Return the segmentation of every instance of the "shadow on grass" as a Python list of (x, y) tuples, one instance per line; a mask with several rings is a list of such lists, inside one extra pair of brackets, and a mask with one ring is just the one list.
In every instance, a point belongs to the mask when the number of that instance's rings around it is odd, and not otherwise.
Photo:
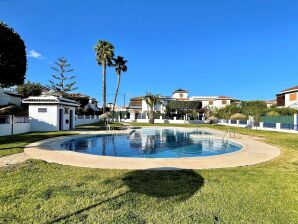
[(116, 196), (101, 201), (90, 205), (82, 209), (76, 211), (70, 214), (69, 214), (62, 216), (59, 217), (46, 223), (50, 224), (59, 222), (63, 220), (67, 219), (73, 216), (78, 215), (84, 212), (94, 208), (101, 205), (102, 204), (107, 203), (112, 200), (114, 200), (126, 194), (126, 192), (121, 194), (120, 194)]
[(188, 199), (196, 193), (204, 184), (204, 179), (201, 175), (196, 172), (192, 170), (147, 170), (131, 171), (122, 179), (128, 187), (130, 192), (133, 192), (153, 197), (162, 198), (172, 198), (179, 201), (183, 201)]
[[(133, 171), (129, 172), (122, 178), (123, 184), (129, 188), (127, 192), (122, 193), (118, 195), (92, 204), (84, 208), (78, 210), (72, 213), (67, 214), (56, 218), (47, 223), (56, 223), (61, 221), (66, 220), (73, 216), (79, 215), (89, 210), (106, 203), (111, 203), (115, 200), (123, 196), (128, 193), (137, 193), (146, 195), (152, 197), (177, 200), (178, 201), (184, 201), (188, 199), (194, 195), (203, 185), (204, 181), (203, 177), (196, 172), (192, 170), (141, 170), (137, 171)], [(115, 180), (111, 179), (111, 183)]]

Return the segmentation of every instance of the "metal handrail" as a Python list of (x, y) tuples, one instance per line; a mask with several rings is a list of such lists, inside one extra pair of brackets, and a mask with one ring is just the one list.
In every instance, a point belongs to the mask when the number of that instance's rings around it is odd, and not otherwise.
[(235, 130), (231, 131), (231, 129), (227, 130), (229, 131), (226, 131), (223, 137), (223, 143), (224, 141), (226, 136), (228, 137), (226, 139), (228, 143), (229, 137), (231, 137), (231, 133), (233, 133), (234, 134), (234, 138), (235, 138)]

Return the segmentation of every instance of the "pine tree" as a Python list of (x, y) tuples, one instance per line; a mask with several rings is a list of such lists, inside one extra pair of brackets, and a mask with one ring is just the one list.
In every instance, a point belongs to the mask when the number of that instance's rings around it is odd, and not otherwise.
[(52, 76), (57, 82), (50, 80), (49, 79), (50, 85), (49, 87), (63, 96), (67, 95), (68, 92), (79, 89), (73, 86), (77, 83), (75, 81), (71, 81), (75, 78), (74, 74), (69, 77), (68, 78), (68, 73), (75, 71), (74, 70), (68, 67), (72, 66), (68, 63), (66, 58), (62, 57), (63, 58), (59, 58), (57, 62), (54, 63), (58, 66), (56, 67), (50, 67), (58, 73), (52, 75)]

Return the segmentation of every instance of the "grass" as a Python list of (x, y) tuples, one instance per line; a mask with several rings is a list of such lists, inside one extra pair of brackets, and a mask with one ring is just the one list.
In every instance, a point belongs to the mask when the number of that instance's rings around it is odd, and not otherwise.
[[(0, 168), (0, 223), (158, 223), (298, 223), (298, 136), (294, 134), (280, 133), (261, 131), (253, 131), (249, 134), (264, 138), (265, 142), (279, 146), (282, 150), (282, 155), (276, 159), (256, 166), (223, 169), (176, 171), (145, 171), (111, 170), (80, 168), (48, 163), (36, 160), (31, 160), (19, 165), (4, 168)], [(219, 126), (203, 125), (217, 129), (227, 130), (227, 127)], [(246, 133), (246, 130), (238, 129), (239, 132)], [(192, 125), (181, 125), (186, 128)]]
[(74, 132), (35, 132), (31, 133), (21, 134), (9, 136), (4, 136), (0, 137), (0, 157), (8, 156), (9, 155), (23, 152), (25, 146), (33, 142), (48, 138), (52, 138), (55, 137), (68, 135), (75, 134)]
[[(106, 130), (106, 124), (103, 122), (99, 122), (95, 123), (82, 125), (77, 126), (78, 129), (82, 129), (99, 130)], [(115, 129), (115, 130), (119, 130), (123, 127), (125, 126), (121, 123), (118, 123), (112, 122), (108, 124), (111, 125), (109, 126)]]

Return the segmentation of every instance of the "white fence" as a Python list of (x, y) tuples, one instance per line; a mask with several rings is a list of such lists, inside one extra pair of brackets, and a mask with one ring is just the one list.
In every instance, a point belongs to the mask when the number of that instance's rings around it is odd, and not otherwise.
[(101, 120), (100, 116), (95, 116), (97, 115), (93, 116), (88, 116), (82, 115), (84, 116), (76, 116), (75, 126), (76, 124), (76, 126), (81, 125), (95, 123), (101, 121)]
[[(9, 115), (5, 116), (0, 116), (0, 136), (5, 136), (9, 135), (18, 134), (29, 132), (31, 131), (31, 125), (28, 117), (21, 117)], [(99, 116), (76, 116), (76, 120), (75, 122), (76, 126), (79, 125), (95, 123), (100, 121), (101, 120)]]
[(244, 127), (251, 128), (255, 128), (259, 130), (276, 131), (292, 133), (298, 133), (298, 130), (297, 119), (294, 119), (294, 124), (273, 123), (269, 123), (263, 122), (255, 123), (251, 121), (247, 120), (243, 121), (237, 120), (230, 120), (220, 119), (217, 124), (231, 126), (235, 127), (239, 127), (246, 128)]
[[(200, 120), (185, 120), (187, 119), (181, 120), (177, 120), (174, 116), (174, 119), (164, 119), (161, 117), (158, 119), (154, 119), (154, 123), (159, 124), (201, 124), (206, 123), (206, 121)], [(145, 119), (137, 119), (133, 120), (129, 119), (121, 119), (121, 122), (130, 122), (145, 123), (149, 123), (149, 119), (147, 118)], [(120, 119), (116, 120), (119, 121), (119, 120)]]
[(29, 122), (28, 117), (14, 117), (10, 115), (6, 116), (1, 116), (0, 131), (0, 136), (4, 136), (8, 135), (19, 134), (29, 132), (31, 131), (31, 126)]

